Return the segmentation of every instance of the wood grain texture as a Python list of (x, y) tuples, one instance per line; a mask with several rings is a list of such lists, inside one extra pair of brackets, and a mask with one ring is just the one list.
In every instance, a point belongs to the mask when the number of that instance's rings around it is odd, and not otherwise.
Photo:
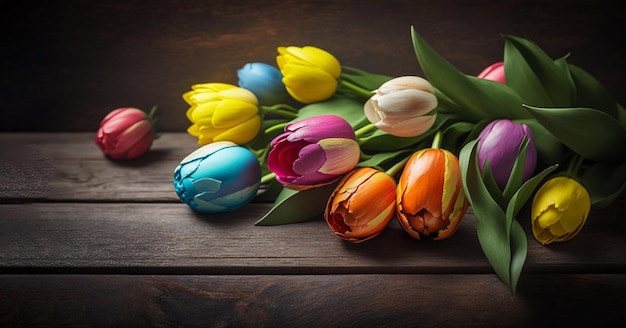
[[(353, 244), (345, 242), (334, 235), (320, 215), (302, 223), (278, 226), (261, 227), (253, 225), (271, 206), (271, 204), (251, 204), (236, 213), (206, 215), (193, 212), (185, 204), (150, 204), (36, 203), (17, 205), (0, 205), (0, 221), (3, 225), (0, 235), (0, 272), (27, 272), (31, 271), (67, 273), (123, 273), (256, 274), (409, 273), (493, 273), (482, 252), (476, 236), (475, 218), (471, 212), (466, 215), (455, 235), (444, 241), (417, 241), (408, 236), (394, 219), (382, 234), (367, 243)], [(528, 237), (528, 257), (524, 272), (621, 273), (626, 271), (625, 224), (616, 209), (603, 212), (603, 217), (594, 212), (581, 234), (569, 242), (545, 247), (534, 240), (527, 221), (523, 221)]]
[(410, 27), (414, 26), (432, 46), (454, 65), (467, 74), (476, 74), (489, 64), (502, 59), (503, 41), (500, 34), (511, 34), (532, 39), (554, 58), (570, 54), (569, 61), (586, 69), (600, 80), (621, 104), (626, 100), (623, 92), (625, 65), (621, 53), (623, 6), (618, 0), (583, 1), (523, 0), (519, 1), (459, 0), (417, 1), (413, 0), (357, 1), (296, 0), (214, 1), (60, 0), (56, 1), (35, 0), (14, 2), (0, 11), (2, 46), (0, 65), (3, 77), (0, 81), (0, 131), (95, 131), (101, 119), (113, 108), (133, 106), (147, 110), (158, 104), (159, 128), (164, 131), (184, 131), (189, 124), (184, 114), (187, 108), (181, 96), (192, 84), (204, 82), (237, 83), (236, 70), (248, 62), (258, 61), (275, 64), (276, 46), (295, 45), (314, 45), (332, 52), (343, 64), (393, 76), (422, 75), (410, 41)]
[(623, 311), (626, 275), (529, 275), (521, 283), (521, 292), (513, 297), (493, 275), (421, 275), (294, 275), (248, 276), (111, 275), (6, 275), (0, 281), (0, 322), (12, 326), (171, 327), (396, 327), (515, 327), (596, 325), (600, 322), (619, 322), (626, 318)]

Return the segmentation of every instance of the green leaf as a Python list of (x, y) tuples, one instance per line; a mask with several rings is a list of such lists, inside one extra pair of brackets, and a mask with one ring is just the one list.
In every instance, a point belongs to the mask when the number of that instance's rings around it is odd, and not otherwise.
[(433, 125), (429, 130), (419, 136), (411, 137), (400, 137), (391, 135), (383, 131), (377, 129), (369, 136), (361, 138), (361, 142), (360, 145), (362, 150), (367, 151), (394, 151), (420, 145), (425, 140), (431, 136), (443, 126), (450, 117), (451, 116), (443, 114), (437, 116)]
[(575, 107), (596, 108), (615, 118), (618, 118), (618, 107), (615, 101), (604, 87), (591, 74), (579, 67), (572, 64), (569, 65), (576, 89), (576, 96)]
[(510, 288), (512, 293), (515, 294), (516, 290), (527, 255), (527, 240), (526, 235), (522, 227), (518, 221), (512, 219), (510, 239), (511, 250), (510, 279)]
[(484, 253), (498, 277), (511, 289), (511, 245), (509, 236), (510, 232), (507, 228), (507, 219), (504, 211), (490, 195), (482, 180), (476, 156), (477, 140), (473, 140), (461, 149), (459, 160), (461, 168), (465, 192), (476, 216), (476, 226), (479, 242)]
[(328, 185), (301, 191), (297, 191), (286, 188), (278, 195), (273, 207), (260, 219), (254, 225), (264, 226), (279, 225), (301, 222), (323, 214), (328, 200), (338, 182), (335, 182)]
[(596, 160), (623, 161), (626, 157), (626, 131), (619, 121), (602, 111), (588, 108), (543, 108), (524, 105), (528, 111), (554, 136), (564, 144), (578, 154), (589, 159)]
[(506, 199), (510, 199), (516, 190), (517, 191), (523, 183), (523, 177), (525, 169), (525, 161), (527, 150), (529, 143), (529, 139), (525, 136), (518, 150), (518, 153), (514, 162), (514, 164), (509, 175), (509, 178), (504, 188), (503, 195)]
[(341, 95), (335, 95), (328, 100), (307, 105), (303, 107), (299, 110), (297, 118), (292, 121), (298, 121), (302, 119), (320, 115), (335, 115), (343, 118), (350, 123), (354, 130), (364, 126), (369, 123), (363, 111), (363, 103)]
[(537, 151), (538, 160), (548, 165), (561, 162), (566, 159), (567, 155), (569, 154), (565, 146), (555, 137), (538, 121), (534, 119), (528, 119), (526, 120), (514, 120), (513, 122), (520, 124), (526, 124), (530, 129), (533, 136), (533, 140)]
[(485, 119), (492, 119), (506, 117), (512, 119), (526, 118), (530, 116), (521, 108), (522, 99), (515, 91), (508, 86), (500, 83), (463, 74), (431, 48), (412, 26), (411, 30), (414, 49), (420, 65), (426, 77), (433, 86), (447, 96), (451, 102), (462, 108), (461, 112), (457, 114), (462, 116), (465, 120), (475, 122)]
[(394, 152), (378, 152), (372, 155), (368, 158), (359, 162), (357, 166), (364, 167), (375, 167), (381, 169), (383, 164), (402, 155), (414, 152), (410, 149), (402, 149)]
[[(445, 128), (442, 132), (442, 141), (441, 148), (446, 149), (456, 154), (457, 154), (462, 146), (469, 141), (468, 137), (475, 128), (476, 128), (477, 124), (468, 122), (459, 121), (453, 123)], [(474, 138), (470, 139), (473, 140)]]
[(342, 74), (342, 78), (348, 80), (348, 81), (365, 89), (372, 91), (379, 88), (379, 86), (388, 81), (392, 79), (392, 77), (387, 75), (372, 73), (354, 67), (348, 66), (342, 66), (343, 71)]
[(545, 169), (540, 173), (534, 176), (525, 182), (515, 193), (509, 201), (506, 212), (511, 214), (511, 217), (516, 217), (519, 212), (533, 194), (535, 190), (539, 184), (544, 179), (560, 165), (556, 164)]
[(592, 206), (597, 209), (602, 209), (607, 207), (621, 195), (626, 191), (626, 162), (618, 163), (613, 163), (597, 162), (587, 169), (582, 175), (581, 181), (590, 194)]
[(539, 47), (535, 43), (525, 39), (508, 35), (504, 35), (505, 43), (504, 59), (507, 84), (519, 94), (525, 104), (544, 107), (572, 107), (574, 103), (574, 91), (568, 73), (553, 60)]

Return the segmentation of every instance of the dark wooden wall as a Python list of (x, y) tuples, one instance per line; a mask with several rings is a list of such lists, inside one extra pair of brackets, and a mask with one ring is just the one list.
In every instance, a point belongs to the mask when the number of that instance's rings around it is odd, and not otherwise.
[(2, 40), (0, 56), (0, 131), (95, 131), (104, 115), (116, 107), (133, 106), (147, 110), (158, 104), (159, 131), (184, 131), (189, 124), (184, 114), (187, 107), (180, 96), (194, 83), (207, 82), (237, 83), (236, 70), (248, 62), (261, 61), (274, 64), (277, 45), (314, 45), (332, 52), (343, 64), (390, 75), (421, 74), (412, 47), (410, 36), (411, 24), (438, 51), (465, 73), (475, 74), (490, 63), (502, 59), (503, 44), (500, 34), (512, 34), (532, 39), (555, 58), (571, 52), (570, 61), (588, 70), (602, 82), (620, 103), (624, 103), (625, 63), (620, 51), (624, 41), (623, 20), (625, 12), (618, 1), (585, 1), (396, 0), (374, 1), (352, 0), (281, 0), (217, 1), (186, 0), (42, 0), (20, 1), (15, 0), (2, 2), (0, 13)]

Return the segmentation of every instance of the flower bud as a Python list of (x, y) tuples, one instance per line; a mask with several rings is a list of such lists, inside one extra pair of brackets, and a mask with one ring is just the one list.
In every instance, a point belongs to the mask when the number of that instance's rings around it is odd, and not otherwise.
[(152, 118), (144, 112), (136, 108), (127, 107), (113, 110), (103, 119), (96, 134), (95, 140), (96, 144), (100, 147), (103, 153), (113, 159), (133, 159), (138, 157), (147, 152), (150, 148), (155, 137), (153, 126)]
[(270, 143), (271, 149), (268, 155), (268, 169), (276, 174), (276, 180), (289, 189), (302, 190), (331, 183), (354, 168), (360, 159), (360, 149), (358, 144), (355, 140), (355, 134), (350, 124), (341, 117), (332, 115), (321, 115), (304, 119), (287, 125), (283, 133), (274, 138)]
[(239, 87), (249, 90), (256, 96), (260, 105), (271, 105), (281, 103), (288, 99), (289, 96), (282, 81), (283, 77), (281, 73), (276, 67), (260, 62), (246, 63), (242, 68), (237, 71)]
[(544, 183), (534, 196), (531, 208), (531, 223), (534, 236), (541, 244), (549, 244), (553, 242), (560, 242), (568, 240), (577, 235), (584, 225), (590, 212), (591, 204), (590, 196), (586, 188), (576, 180), (565, 176), (559, 176), (551, 179)]
[(203, 145), (218, 141), (230, 141), (243, 146), (254, 139), (260, 130), (261, 124), (261, 118), (259, 112), (258, 101), (255, 95), (249, 90), (225, 83), (207, 83), (192, 85), (192, 90), (183, 94), (183, 98), (191, 107), (186, 111), (187, 118), (193, 123), (186, 132), (198, 138), (198, 143)]
[(329, 199), (324, 214), (325, 218), (329, 226), (339, 238), (352, 242), (362, 242), (375, 237), (383, 231), (395, 214), (396, 184), (392, 177), (385, 173), (370, 167), (362, 167), (354, 170), (345, 175), (334, 190)]
[(321, 49), (310, 46), (301, 47), (290, 46), (288, 47), (278, 47), (279, 54), (276, 59), (279, 68), (283, 76), (283, 81), (289, 94), (295, 99), (300, 102), (306, 104), (323, 101), (331, 97), (337, 89), (338, 85), (338, 79), (341, 74), (341, 66), (337, 59), (331, 54)]
[(523, 177), (524, 181), (528, 180), (533, 174), (536, 166), (537, 158), (537, 153), (533, 138), (532, 133), (528, 126), (524, 124), (518, 124), (506, 119), (501, 119), (490, 122), (481, 132), (478, 137), (478, 146), (477, 155), (480, 169), (483, 170), (486, 161), (489, 161), (489, 167), (496, 182), (500, 189), (504, 190), (512, 170), (518, 154), (519, 149), (525, 137), (529, 140), (525, 157), (524, 172)]
[(449, 151), (442, 149), (429, 148), (415, 152), (408, 160), (398, 182), (397, 189), (397, 218), (401, 225), (413, 238), (418, 239), (433, 235), (433, 240), (442, 240), (450, 237), (457, 229), (468, 207), (468, 201), (464, 193), (460, 166), (457, 157)]
[(234, 211), (250, 202), (256, 195), (261, 182), (261, 167), (255, 155), (248, 149), (227, 141), (208, 144), (199, 148), (183, 159), (174, 171), (174, 186), (177, 194), (181, 200), (196, 211), (210, 213)]
[(505, 71), (504, 66), (504, 62), (497, 62), (485, 68), (482, 72), (477, 75), (477, 77), (498, 82), (506, 85)]
[(403, 137), (408, 137), (417, 136), (425, 132), (434, 124), (436, 117), (436, 113), (430, 113), (436, 108), (438, 103), (432, 85), (426, 80), (420, 77), (414, 76), (403, 76), (391, 80), (384, 83), (376, 90), (374, 95), (364, 104), (364, 111), (367, 118), (372, 123), (379, 129), (392, 135)]

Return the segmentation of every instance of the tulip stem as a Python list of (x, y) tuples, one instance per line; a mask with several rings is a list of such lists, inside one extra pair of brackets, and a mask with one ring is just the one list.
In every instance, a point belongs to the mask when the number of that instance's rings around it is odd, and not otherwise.
[(276, 174), (272, 172), (267, 174), (261, 178), (261, 185), (268, 184), (275, 179), (276, 175)]
[(406, 157), (402, 160), (395, 164), (386, 171), (386, 173), (392, 177), (394, 177), (405, 165), (408, 161), (412, 155), (412, 152), (410, 155)]
[(566, 172), (569, 176), (576, 176), (576, 175), (580, 168), (584, 160), (583, 156), (578, 155), (574, 155), (574, 157), (569, 164), (567, 169)]
[(266, 134), (268, 134), (277, 130), (282, 129), (290, 123), (286, 122), (283, 122), (285, 123), (280, 123), (272, 126), (268, 128), (263, 132)]
[(442, 139), (442, 133), (439, 129), (435, 134), (431, 147), (431, 148), (436, 149), (440, 148)]
[(372, 96), (373, 92), (348, 81), (345, 79), (341, 79), (341, 85), (345, 87), (368, 99)]
[(286, 110), (285, 108), (277, 106), (273, 106), (269, 107), (265, 106), (262, 106), (262, 110), (263, 109), (265, 113), (270, 113), (278, 115), (289, 119), (293, 119), (297, 117), (297, 113), (294, 112), (288, 109)]
[(355, 136), (358, 138), (362, 137), (365, 133), (366, 134), (377, 127), (372, 123), (369, 124), (364, 126), (360, 128), (355, 131)]

